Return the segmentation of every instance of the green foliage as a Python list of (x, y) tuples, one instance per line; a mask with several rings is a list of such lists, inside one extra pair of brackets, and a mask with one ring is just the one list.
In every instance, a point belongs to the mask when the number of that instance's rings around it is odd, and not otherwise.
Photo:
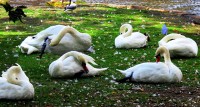
[[(17, 22), (15, 23), (8, 21), (8, 17), (3, 8), (0, 8), (0, 14), (1, 12), (0, 21), (1, 24), (0, 29), (0, 60), (0, 69), (3, 71), (16, 63), (20, 64), (25, 71), (31, 82), (35, 88), (35, 96), (33, 100), (27, 101), (0, 101), (0, 106), (7, 106), (8, 104), (14, 106), (92, 106), (130, 106), (145, 105), (147, 106), (164, 104), (168, 102), (168, 105), (174, 105), (185, 106), (184, 103), (188, 104), (192, 102), (185, 102), (191, 97), (182, 97), (178, 100), (173, 95), (176, 91), (186, 87), (189, 89), (196, 89), (199, 84), (199, 76), (198, 72), (200, 71), (199, 64), (200, 66), (199, 54), (197, 58), (181, 59), (173, 59), (172, 61), (182, 70), (184, 78), (181, 83), (171, 84), (150, 84), (130, 83), (118, 84), (112, 81), (116, 78), (118, 79), (124, 77), (115, 69), (121, 69), (123, 70), (140, 63), (145, 62), (155, 62), (154, 54), (158, 44), (157, 42), (164, 36), (161, 33), (161, 28), (164, 22), (168, 26), (170, 34), (175, 31), (193, 39), (198, 43), (200, 42), (199, 31), (199, 25), (194, 26), (188, 23), (186, 23), (181, 19), (171, 19), (166, 12), (162, 14), (154, 11), (132, 10), (113, 8), (97, 5), (93, 6), (85, 5), (81, 5), (73, 12), (68, 12), (66, 13), (61, 9), (56, 8), (30, 7), (24, 10), (28, 17), (22, 19), (24, 23)], [(75, 79), (54, 79), (49, 76), (48, 71), (48, 67), (50, 63), (58, 58), (59, 56), (46, 53), (42, 59), (37, 58), (39, 54), (26, 55), (21, 53), (17, 46), (29, 35), (33, 35), (46, 28), (52, 25), (56, 25), (57, 24), (69, 25), (72, 26), (81, 32), (89, 33), (92, 37), (93, 45), (95, 49), (96, 53), (86, 53), (95, 59), (99, 67), (110, 67), (107, 71), (103, 72), (100, 76)], [(139, 49), (116, 49), (114, 46), (114, 40), (119, 34), (119, 27), (125, 23), (129, 23), (133, 25), (134, 31), (146, 32), (151, 35), (151, 41), (149, 42), (147, 47)], [(162, 97), (166, 94), (165, 91), (169, 92), (168, 96)]]

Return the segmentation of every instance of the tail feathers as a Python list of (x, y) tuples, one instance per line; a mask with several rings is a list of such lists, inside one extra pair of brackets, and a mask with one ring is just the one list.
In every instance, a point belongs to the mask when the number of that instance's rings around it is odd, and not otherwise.
[(109, 68), (96, 68), (87, 66), (89, 67), (89, 71), (88, 74), (91, 75), (97, 75), (104, 71), (108, 69)]
[(116, 70), (118, 71), (124, 75), (125, 75), (125, 71), (117, 69)]
[(87, 51), (94, 53), (95, 53), (95, 51), (93, 47), (94, 46), (90, 46), (88, 50)]
[(2, 72), (2, 77), (7, 78), (7, 72), (3, 71)]
[(96, 68), (96, 71), (101, 72), (107, 70), (109, 68)]

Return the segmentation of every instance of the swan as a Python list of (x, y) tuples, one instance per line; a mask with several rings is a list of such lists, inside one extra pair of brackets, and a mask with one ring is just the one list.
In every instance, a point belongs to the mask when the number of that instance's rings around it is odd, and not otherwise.
[(197, 56), (198, 51), (198, 47), (196, 42), (190, 38), (188, 38), (180, 34), (172, 33), (173, 34), (169, 34), (164, 37), (158, 42), (159, 46), (164, 46), (169, 50), (170, 54), (171, 57), (175, 57), (179, 56), (184, 57), (193, 57)]
[(123, 24), (120, 28), (120, 35), (115, 38), (115, 47), (118, 48), (140, 48), (146, 46), (147, 42), (149, 38), (149, 36), (145, 36), (145, 35), (139, 32), (132, 32), (132, 26), (129, 24)]
[[(64, 11), (72, 11), (76, 9), (77, 5), (76, 3), (75, 5), (76, 0), (70, 0), (69, 4), (64, 8)], [(71, 2), (72, 2), (72, 3), (71, 4)]]
[(85, 33), (81, 33), (74, 28), (69, 26), (59, 25), (54, 25), (56, 26), (52, 26), (44, 30), (33, 36), (29, 36), (23, 41), (22, 42), (19, 47), (20, 48), (22, 53), (25, 53), (30, 54), (34, 52), (40, 52), (43, 48), (45, 52), (49, 52), (55, 54), (61, 55), (67, 52), (72, 51), (87, 51), (87, 49), (89, 49), (91, 45), (91, 37), (89, 34)]
[(88, 63), (91, 63), (95, 65), (98, 65), (93, 61), (95, 60), (91, 57), (80, 52), (74, 51), (69, 51), (71, 52), (66, 53), (56, 60), (52, 62), (49, 66), (49, 72), (50, 76), (57, 78), (67, 77), (65, 78), (72, 77), (88, 76), (92, 76), (97, 75), (103, 71), (107, 70), (107, 68), (100, 68), (102, 69), (95, 68), (91, 65)]
[(2, 73), (2, 77), (0, 77), (0, 99), (9, 99), (16, 100), (29, 99), (33, 99), (34, 95), (34, 88), (32, 84), (30, 83), (29, 79), (26, 75), (22, 69), (20, 65), (16, 66), (14, 66), (10, 67), (7, 71)]
[[(136, 65), (135, 66), (123, 71), (124, 70), (117, 70), (120, 71), (124, 76), (125, 74), (125, 78), (124, 78), (120, 80), (116, 80), (119, 82), (123, 82), (129, 79), (132, 81), (139, 82), (156, 83), (167, 83), (180, 82), (182, 78), (182, 73), (180, 69), (171, 62), (170, 56), (169, 52), (167, 48), (163, 46), (162, 46), (158, 48), (155, 55), (156, 55), (157, 62), (149, 62), (143, 63)], [(164, 62), (160, 62), (160, 55), (163, 55), (164, 57)]]

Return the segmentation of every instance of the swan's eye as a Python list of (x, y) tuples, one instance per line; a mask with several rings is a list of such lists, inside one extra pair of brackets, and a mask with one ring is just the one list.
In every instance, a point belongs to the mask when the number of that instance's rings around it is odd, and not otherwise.
[(36, 38), (34, 37), (33, 35), (32, 39)]
[(120, 35), (122, 34), (121, 32)]
[(18, 80), (18, 78), (15, 79)]

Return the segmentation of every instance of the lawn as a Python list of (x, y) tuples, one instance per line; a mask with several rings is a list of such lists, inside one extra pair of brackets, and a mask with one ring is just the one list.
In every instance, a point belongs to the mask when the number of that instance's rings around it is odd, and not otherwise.
[[(200, 93), (199, 89), (200, 55), (195, 58), (180, 58), (172, 59), (172, 62), (182, 70), (183, 76), (183, 82), (171, 84), (155, 84), (133, 83), (129, 82), (121, 84), (116, 83), (112, 80), (125, 77), (115, 69), (121, 69), (123, 70), (140, 63), (145, 62), (155, 62), (154, 53), (158, 46), (158, 42), (163, 36), (161, 33), (161, 27), (165, 22), (169, 29), (169, 33), (177, 32), (193, 39), (198, 43), (200, 43), (200, 25), (195, 25), (184, 20), (184, 18), (177, 18), (176, 15), (166, 13), (162, 13), (154, 11), (138, 10), (132, 10), (109, 7), (101, 5), (80, 5), (74, 12), (64, 12), (63, 9), (48, 7), (29, 7), (24, 10), (27, 16), (28, 17), (22, 19), (24, 23), (18, 22), (14, 23), (8, 21), (8, 17), (6, 12), (1, 6), (0, 11), (0, 24), (1, 22), (0, 31), (0, 70), (4, 71), (8, 68), (16, 63), (20, 64), (32, 83), (35, 89), (35, 96), (33, 100), (19, 101), (0, 100), (0, 106), (6, 106), (10, 105), (15, 106), (86, 106), (154, 106), (196, 106), (200, 104)], [(86, 32), (92, 36), (92, 44), (95, 50), (95, 53), (86, 53), (94, 58), (99, 67), (109, 67), (109, 69), (98, 76), (92, 77), (85, 77), (74, 79), (55, 79), (50, 77), (48, 71), (49, 64), (58, 58), (59, 56), (46, 53), (42, 59), (38, 59), (39, 54), (35, 53), (30, 55), (22, 54), (19, 49), (18, 46), (27, 36), (35, 34), (48, 27), (57, 24), (69, 25), (82, 32)], [(129, 23), (133, 26), (133, 30), (150, 34), (151, 40), (146, 48), (136, 49), (116, 49), (114, 46), (114, 40), (119, 34), (119, 27), (125, 23)]]

